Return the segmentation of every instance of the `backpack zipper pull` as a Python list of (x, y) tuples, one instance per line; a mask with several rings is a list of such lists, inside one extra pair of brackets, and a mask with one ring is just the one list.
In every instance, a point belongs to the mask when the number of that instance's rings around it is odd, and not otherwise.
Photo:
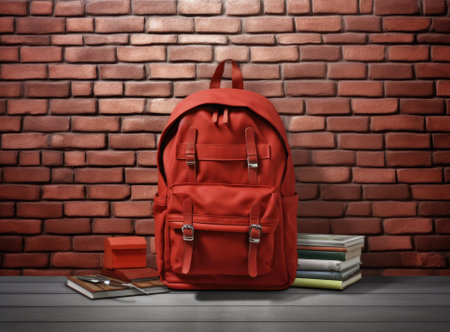
[(223, 119), (223, 124), (228, 124), (229, 120), (229, 114), (228, 107), (226, 107), (224, 108)]

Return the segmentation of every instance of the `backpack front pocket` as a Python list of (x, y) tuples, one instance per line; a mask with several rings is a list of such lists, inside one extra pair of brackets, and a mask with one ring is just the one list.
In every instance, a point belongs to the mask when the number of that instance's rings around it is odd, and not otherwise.
[(280, 213), (279, 206), (280, 202), (279, 195), (271, 186), (259, 186), (200, 184), (194, 185), (188, 184), (172, 185), (168, 198), (167, 229), (170, 249), (166, 251), (165, 258), (173, 272), (192, 275), (249, 275), (253, 277), (270, 272), (273, 267), (275, 232), (279, 221)]

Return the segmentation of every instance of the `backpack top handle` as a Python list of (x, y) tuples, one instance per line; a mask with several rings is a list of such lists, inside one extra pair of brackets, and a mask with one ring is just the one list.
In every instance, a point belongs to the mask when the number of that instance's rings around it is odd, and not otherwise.
[(230, 59), (226, 59), (226, 60), (221, 61), (218, 65), (211, 79), (210, 88), (211, 89), (219, 89), (223, 74), (226, 61), (231, 61), (232, 67), (232, 88), (235, 89), (243, 89), (243, 79), (242, 74), (237, 64), (234, 60)]

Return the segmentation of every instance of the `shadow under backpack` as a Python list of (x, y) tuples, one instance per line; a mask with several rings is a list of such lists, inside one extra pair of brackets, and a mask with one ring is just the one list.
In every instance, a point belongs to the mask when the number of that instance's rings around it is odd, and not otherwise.
[(243, 89), (242, 75), (237, 64), (232, 60), (232, 88), (219, 88), (226, 61), (222, 61), (218, 66), (211, 80), (210, 89), (197, 92), (180, 101), (174, 109), (160, 138), (157, 155), (158, 173), (158, 192), (154, 199), (156, 261), (161, 280), (169, 287), (175, 289), (219, 289), (276, 290), (288, 288), (294, 280), (297, 268), (297, 210), (298, 200), (295, 190), (295, 178), (292, 157), (281, 118), (272, 104), (264, 96)]

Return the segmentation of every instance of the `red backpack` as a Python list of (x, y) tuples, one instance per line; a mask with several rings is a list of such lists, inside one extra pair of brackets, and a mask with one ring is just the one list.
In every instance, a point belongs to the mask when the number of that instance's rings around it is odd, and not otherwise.
[(226, 61), (222, 61), (218, 66), (211, 80), (210, 89), (197, 92), (182, 100), (174, 109), (166, 127), (160, 136), (157, 158), (158, 166), (158, 192), (154, 200), (156, 260), (160, 277), (170, 288), (183, 289), (255, 289), (274, 290), (288, 288), (295, 278), (297, 263), (296, 243), (297, 239), (297, 200), (293, 163), (283, 124), (273, 105), (263, 96), (243, 89), (242, 75), (236, 63), (232, 61), (232, 88), (219, 88)]

